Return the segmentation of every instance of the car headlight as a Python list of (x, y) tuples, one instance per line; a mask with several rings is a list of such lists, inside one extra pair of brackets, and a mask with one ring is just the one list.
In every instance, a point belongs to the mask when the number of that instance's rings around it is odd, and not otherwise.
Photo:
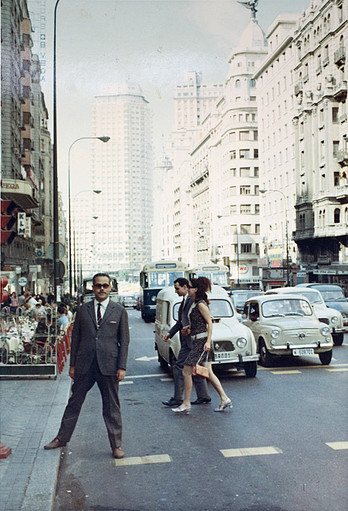
[(335, 324), (338, 322), (338, 317), (336, 316), (334, 316), (331, 318), (331, 322)]
[(278, 339), (280, 336), (280, 330), (278, 330), (274, 329), (273, 331), (272, 329), (271, 336), (274, 339)]
[(245, 346), (247, 345), (247, 340), (244, 338), (238, 338), (236, 342), (237, 346), (241, 349), (246, 347)]
[(151, 299), (151, 301), (155, 302), (156, 300), (156, 296), (152, 296)]
[(323, 326), (320, 330), (321, 333), (324, 337), (325, 335), (325, 337), (330, 335), (330, 330), (326, 325), (324, 328)]

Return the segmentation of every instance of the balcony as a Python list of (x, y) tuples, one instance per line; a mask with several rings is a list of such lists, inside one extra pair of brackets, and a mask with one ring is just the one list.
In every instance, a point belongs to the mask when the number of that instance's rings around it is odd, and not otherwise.
[(340, 69), (343, 65), (344, 66), (346, 58), (346, 53), (345, 48), (344, 46), (340, 46), (338, 50), (334, 52), (334, 62)]
[(337, 160), (338, 162), (341, 167), (348, 166), (348, 151), (346, 150), (339, 150), (337, 153)]
[(296, 97), (297, 96), (301, 93), (303, 92), (303, 84), (299, 82), (299, 83), (295, 85), (294, 89), (294, 93)]
[(345, 102), (347, 95), (347, 81), (342, 81), (336, 85), (333, 92), (333, 95), (336, 101), (341, 102)]

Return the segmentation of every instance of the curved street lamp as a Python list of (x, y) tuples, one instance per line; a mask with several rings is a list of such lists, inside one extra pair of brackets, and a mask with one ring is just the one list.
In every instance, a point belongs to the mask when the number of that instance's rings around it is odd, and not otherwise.
[[(69, 292), (72, 296), (72, 266), (71, 243), (71, 185), (71, 174), (70, 167), (71, 169), (70, 160), (71, 150), (74, 145), (78, 142), (82, 140), (99, 140), (106, 144), (110, 140), (109, 136), (89, 136), (85, 137), (80, 137), (73, 141), (68, 150), (68, 232), (69, 254)], [(93, 190), (94, 193), (100, 193), (102, 190)]]
[(259, 189), (259, 193), (261, 194), (265, 194), (271, 192), (276, 192), (280, 193), (283, 197), (284, 198), (285, 220), (285, 232), (286, 254), (286, 285), (290, 287), (289, 270), (289, 251), (288, 234), (288, 230), (287, 209), (287, 202), (285, 194), (281, 190), (275, 189), (269, 190), (263, 189)]

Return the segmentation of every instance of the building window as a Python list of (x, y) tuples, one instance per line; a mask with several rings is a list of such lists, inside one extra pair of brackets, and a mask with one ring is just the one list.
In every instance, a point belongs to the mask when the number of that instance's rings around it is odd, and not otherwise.
[(243, 158), (245, 159), (250, 158), (250, 150), (248, 149), (240, 149), (239, 152), (239, 156), (242, 160)]
[(333, 157), (336, 158), (338, 154), (339, 148), (339, 141), (333, 141)]
[(260, 234), (260, 224), (255, 224), (255, 234)]
[(340, 173), (338, 172), (334, 172), (334, 186), (339, 186), (340, 184)]
[(252, 251), (252, 244), (248, 244), (242, 243), (240, 248), (241, 248), (240, 252), (242, 253), (240, 254), (251, 253)]
[(241, 167), (240, 170), (240, 177), (250, 177), (250, 167)]
[(251, 204), (241, 204), (240, 207), (240, 213), (243, 214), (251, 214)]
[(338, 119), (338, 114), (339, 110), (338, 107), (332, 107), (332, 121), (333, 123), (337, 123), (339, 122)]
[(241, 141), (245, 141), (249, 140), (249, 131), (240, 131), (239, 134), (239, 140)]
[(334, 213), (334, 222), (335, 224), (339, 224), (340, 222), (340, 210), (339, 208), (335, 208)]
[(250, 185), (243, 185), (241, 186), (240, 187), (240, 195), (250, 195), (251, 193), (251, 189)]
[(236, 88), (240, 88), (241, 86), (241, 82), (238, 78), (235, 83)]

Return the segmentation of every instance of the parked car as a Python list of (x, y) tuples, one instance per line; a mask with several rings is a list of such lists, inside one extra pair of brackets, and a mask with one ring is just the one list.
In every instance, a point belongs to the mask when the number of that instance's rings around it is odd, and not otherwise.
[[(250, 329), (238, 321), (233, 304), (227, 293), (222, 287), (213, 285), (211, 294), (208, 292), (210, 313), (213, 320), (212, 345), (214, 352), (214, 366), (243, 368), (247, 377), (255, 377), (257, 370), (257, 362), (259, 358), (254, 337)], [(157, 296), (155, 327), (155, 348), (158, 352), (158, 359), (161, 367), (166, 368), (169, 364), (173, 369), (180, 350), (180, 340), (179, 333), (175, 334), (168, 342), (163, 341), (163, 337), (178, 320), (178, 312), (182, 298), (177, 295), (172, 287), (168, 287), (161, 290)]]
[(310, 302), (315, 314), (320, 321), (328, 325), (330, 328), (333, 339), (334, 345), (342, 345), (344, 336), (343, 319), (341, 313), (338, 311), (328, 307), (325, 303), (320, 292), (314, 288), (292, 287), (283, 287), (281, 288), (275, 288), (267, 291), (265, 294), (295, 294), (305, 296)]
[(124, 307), (129, 308), (127, 307), (133, 308), (137, 308), (138, 301), (138, 297), (131, 295), (122, 295), (124, 296), (120, 296), (120, 301), (123, 306)]
[(344, 294), (343, 289), (339, 285), (333, 284), (307, 283), (309, 284), (299, 284), (295, 287), (307, 287), (317, 289), (321, 294), (327, 306), (340, 312), (342, 316), (343, 320), (343, 327), (344, 333), (348, 332), (348, 298)]
[(308, 299), (296, 294), (283, 295), (269, 294), (249, 299), (245, 304), (243, 324), (247, 326), (253, 331), (260, 356), (259, 364), (266, 366), (270, 366), (274, 355), (304, 356), (318, 354), (322, 365), (331, 363), (333, 342), (330, 329), (325, 323), (320, 322), (315, 315)]
[(242, 314), (243, 312), (245, 303), (248, 299), (261, 294), (261, 291), (256, 289), (257, 290), (235, 289), (231, 289), (228, 293), (230, 296), (238, 313)]

